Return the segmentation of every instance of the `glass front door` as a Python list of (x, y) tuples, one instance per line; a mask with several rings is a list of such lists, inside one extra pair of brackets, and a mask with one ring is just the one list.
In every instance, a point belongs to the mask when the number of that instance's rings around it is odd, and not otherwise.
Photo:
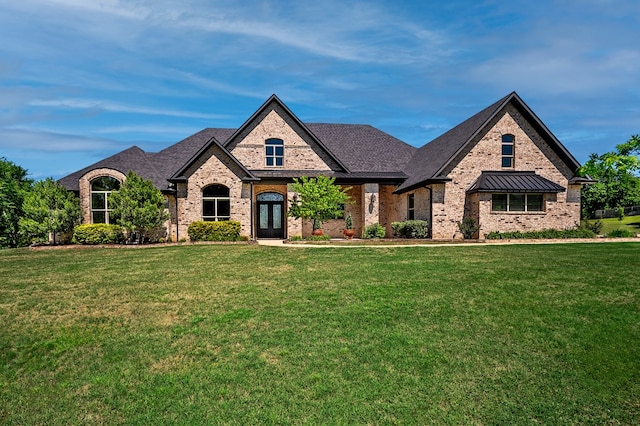
[(277, 193), (270, 192), (260, 194), (256, 197), (257, 201), (257, 238), (274, 238), (281, 239), (285, 238), (285, 234), (284, 195)]

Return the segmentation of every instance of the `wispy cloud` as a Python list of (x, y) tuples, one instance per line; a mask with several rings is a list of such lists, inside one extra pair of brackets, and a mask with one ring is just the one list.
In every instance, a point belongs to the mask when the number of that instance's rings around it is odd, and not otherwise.
[(63, 99), (61, 100), (34, 100), (30, 102), (30, 106), (90, 110), (98, 110), (118, 113), (141, 114), (148, 115), (182, 117), (208, 119), (217, 119), (228, 118), (228, 116), (220, 114), (214, 114), (200, 113), (192, 111), (186, 111), (154, 108), (121, 104), (108, 101), (83, 99)]
[(304, 121), (369, 123), (418, 145), (516, 89), (554, 131), (577, 146), (620, 143), (625, 133), (638, 133), (638, 107), (640, 96), (640, 2), (633, 0), (541, 0), (533, 2), (506, 2), (499, 0), (430, 2), (375, 0), (362, 1), (208, 0), (24, 0), (0, 3), (0, 94), (0, 147), (5, 150), (21, 148), (25, 159), (58, 151), (62, 162), (65, 152), (112, 152), (132, 144), (108, 139), (155, 141), (168, 144), (204, 127), (237, 127), (274, 92)]
[(22, 151), (36, 150), (39, 152), (51, 153), (58, 152), (87, 152), (120, 149), (131, 144), (129, 143), (124, 143), (105, 138), (97, 138), (75, 135), (27, 129), (18, 129), (0, 128), (0, 146), (3, 150)]

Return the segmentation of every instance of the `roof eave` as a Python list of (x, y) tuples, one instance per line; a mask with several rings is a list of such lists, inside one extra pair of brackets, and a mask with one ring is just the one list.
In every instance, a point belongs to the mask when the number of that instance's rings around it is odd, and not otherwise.
[(425, 187), (431, 184), (437, 184), (451, 182), (452, 180), (451, 178), (444, 176), (435, 176), (437, 177), (430, 178), (408, 186), (403, 188), (401, 187), (392, 192), (395, 194), (400, 194), (404, 193), (423, 187)]

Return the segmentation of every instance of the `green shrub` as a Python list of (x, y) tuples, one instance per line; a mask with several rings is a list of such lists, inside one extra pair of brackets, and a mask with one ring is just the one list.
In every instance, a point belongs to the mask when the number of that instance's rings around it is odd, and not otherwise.
[(378, 223), (367, 226), (364, 230), (363, 233), (363, 238), (366, 239), (380, 238), (384, 238), (386, 234), (386, 230), (381, 224)]
[(625, 215), (624, 208), (622, 207), (618, 207), (616, 210), (616, 217), (620, 220), (622, 220), (623, 219)]
[(102, 224), (83, 224), (74, 228), (72, 243), (84, 245), (109, 244), (119, 244), (125, 242), (125, 237), (122, 229), (120, 226), (101, 223)]
[(198, 221), (190, 223), (187, 232), (191, 241), (241, 241), (240, 232), (241, 226), (239, 222), (233, 221), (221, 221), (215, 222)]
[(463, 236), (464, 239), (469, 239), (473, 238), (475, 234), (479, 231), (479, 227), (475, 219), (471, 217), (465, 217), (462, 222), (458, 222), (458, 227)]
[(615, 229), (606, 234), (607, 237), (614, 238), (624, 238), (635, 237), (635, 233), (631, 230), (627, 229)]
[(419, 220), (406, 220), (408, 221), (396, 222), (392, 222), (391, 225), (392, 230), (395, 237), (404, 238), (420, 238), (420, 239), (429, 237), (429, 225), (427, 221)]
[(604, 223), (600, 220), (590, 221), (592, 220), (584, 219), (580, 224), (580, 228), (591, 230), (594, 234), (598, 235), (601, 233)]
[(500, 232), (496, 231), (486, 234), (485, 238), (488, 239), (556, 239), (579, 238), (594, 238), (596, 235), (591, 229), (581, 228), (569, 229), (565, 230), (549, 229), (538, 231), (533, 231), (523, 232), (519, 231), (505, 232)]

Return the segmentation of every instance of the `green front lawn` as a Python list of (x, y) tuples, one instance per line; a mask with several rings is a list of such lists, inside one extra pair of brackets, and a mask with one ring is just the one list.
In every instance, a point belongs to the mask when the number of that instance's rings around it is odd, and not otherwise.
[(627, 229), (635, 233), (640, 233), (640, 216), (626, 216), (621, 219), (615, 218), (611, 218), (601, 219), (603, 226), (601, 234), (606, 234), (616, 229)]
[(431, 247), (281, 248), (246, 245), (217, 245), (129, 249), (0, 250), (0, 424), (237, 424), (640, 424), (640, 243), (583, 243), (579, 244)]

